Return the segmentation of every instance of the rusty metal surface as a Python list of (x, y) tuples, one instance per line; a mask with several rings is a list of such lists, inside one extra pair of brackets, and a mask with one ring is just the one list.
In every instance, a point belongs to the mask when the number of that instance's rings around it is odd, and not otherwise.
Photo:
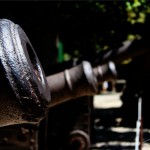
[(23, 30), (17, 25), (10, 21), (6, 19), (0, 19), (0, 58), (1, 84), (0, 95), (0, 126), (15, 124), (26, 122), (36, 122), (40, 120), (46, 114), (47, 110), (47, 105), (50, 100), (50, 91), (45, 78), (42, 68), (38, 59), (29, 40)]
[(15, 125), (11, 126), (3, 127), (0, 128), (0, 149), (3, 150), (37, 150), (38, 148), (38, 125), (25, 124), (23, 125)]

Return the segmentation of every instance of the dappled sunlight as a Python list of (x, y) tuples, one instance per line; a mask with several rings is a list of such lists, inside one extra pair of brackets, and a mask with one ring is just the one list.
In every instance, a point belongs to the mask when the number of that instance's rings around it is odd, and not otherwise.
[[(136, 122), (130, 126), (130, 122), (127, 122), (128, 126), (127, 127), (124, 123), (122, 124), (123, 120), (125, 123), (124, 116), (126, 114), (122, 114), (122, 107), (123, 103), (120, 97), (122, 94), (122, 92), (116, 93), (118, 92), (108, 92), (106, 91), (96, 95), (94, 97), (93, 105), (95, 110), (94, 111), (94, 131), (95, 129), (94, 138), (95, 138), (93, 143), (92, 146), (91, 150), (98, 150), (96, 149), (103, 150), (124, 150), (135, 150), (136, 141), (135, 143), (137, 129), (136, 128)], [(149, 150), (150, 148), (150, 129), (144, 127), (143, 132), (143, 139), (142, 150)]]
[(121, 93), (112, 93), (110, 94), (102, 94), (96, 95), (94, 96), (94, 100), (93, 105), (94, 103), (94, 108), (102, 108), (100, 109), (107, 108), (114, 108), (121, 107), (122, 105), (122, 101), (120, 99)]

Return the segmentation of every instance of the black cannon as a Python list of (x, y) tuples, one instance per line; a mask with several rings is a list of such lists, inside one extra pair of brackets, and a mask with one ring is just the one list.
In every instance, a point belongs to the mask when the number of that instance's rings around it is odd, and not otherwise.
[[(48, 108), (53, 105), (54, 101), (59, 101), (60, 97), (62, 101), (65, 100), (67, 95), (69, 99), (71, 89), (73, 94), (72, 97), (79, 97), (85, 95), (91, 95), (96, 93), (97, 86), (99, 81), (97, 79), (101, 81), (108, 77), (107, 73), (112, 74), (115, 78), (116, 72), (115, 68), (108, 67), (111, 65), (105, 65), (101, 67), (101, 74), (95, 71), (94, 75), (91, 65), (87, 62), (83, 62), (83, 64), (77, 67), (71, 69), (59, 74), (53, 76), (47, 77), (48, 82), (49, 86), (48, 85), (46, 79), (39, 61), (37, 57), (29, 40), (23, 30), (17, 25), (8, 20), (4, 19), (0, 21), (0, 35), (1, 41), (0, 45), (1, 50), (0, 54), (1, 64), (1, 86), (1, 97), (0, 114), (2, 114), (0, 120), (0, 126), (6, 125), (22, 123), (33, 122), (37, 122), (46, 115)], [(50, 102), (50, 91), (49, 87), (50, 85), (52, 96), (52, 102)], [(62, 95), (63, 92), (64, 98)], [(59, 80), (59, 82), (55, 82)], [(59, 92), (61, 96), (58, 94)]]
[[(37, 136), (40, 125), (39, 124), (40, 121), (47, 116), (48, 108), (52, 107), (72, 98), (95, 94), (97, 91), (97, 85), (103, 81), (116, 78), (116, 71), (113, 63), (109, 62), (108, 64), (96, 67), (93, 69), (89, 62), (85, 61), (80, 65), (57, 74), (46, 78), (43, 72), (42, 68), (34, 50), (29, 40), (23, 30), (17, 25), (10, 21), (6, 19), (0, 19), (0, 38), (1, 40), (0, 45), (1, 53), (0, 51), (1, 73), (1, 98), (0, 96), (1, 104), (0, 116), (1, 136), (1, 148), (15, 149), (17, 146), (21, 148), (25, 148), (36, 149), (38, 144), (38, 140)], [(6, 127), (1, 127), (8, 125), (13, 125), (16, 124), (24, 124)], [(50, 97), (50, 90), (51, 94), (52, 100)], [(16, 142), (20, 144), (15, 145)], [(7, 130), (9, 133), (4, 132)], [(25, 124), (27, 123), (33, 123), (31, 124)]]

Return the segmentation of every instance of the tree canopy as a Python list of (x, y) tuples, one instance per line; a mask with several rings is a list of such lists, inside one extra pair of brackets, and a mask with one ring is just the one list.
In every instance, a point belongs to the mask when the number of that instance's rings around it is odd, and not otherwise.
[(59, 22), (58, 24), (58, 28), (60, 39), (63, 43), (65, 52), (74, 57), (82, 57), (86, 58), (90, 57), (94, 54), (98, 53), (103, 50), (116, 48), (120, 46), (123, 41), (128, 39), (133, 40), (137, 36), (144, 36), (148, 34), (148, 26), (150, 22), (148, 21), (150, 10), (150, 5), (147, 1), (143, 0), (125, 1), (89, 1), (83, 2), (62, 2), (58, 3), (57, 7), (58, 11), (58, 18)]

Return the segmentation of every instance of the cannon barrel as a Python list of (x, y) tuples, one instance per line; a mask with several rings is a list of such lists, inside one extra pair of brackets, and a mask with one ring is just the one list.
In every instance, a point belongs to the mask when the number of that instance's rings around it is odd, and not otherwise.
[(106, 80), (113, 80), (116, 78), (117, 74), (114, 63), (112, 62), (107, 63), (109, 64), (104, 64), (104, 65), (93, 68), (92, 68), (91, 64), (87, 61), (83, 61), (81, 64), (75, 67), (68, 69), (64, 71), (47, 77), (47, 81), (50, 88), (52, 101), (49, 103), (49, 107), (55, 106), (68, 100), (83, 96), (93, 95), (97, 93), (98, 87), (99, 84)]
[[(97, 91), (98, 84), (104, 80), (116, 76), (115, 68), (111, 68), (113, 63), (111, 62), (105, 65), (97, 67), (93, 69), (89, 62), (83, 61), (82, 64), (52, 76), (46, 78), (40, 63), (36, 54), (28, 38), (25, 33), (20, 26), (6, 19), (1, 19), (0, 22), (0, 84), (1, 82), (0, 91), (0, 126), (15, 124), (26, 123), (36, 123), (43, 119), (48, 112), (48, 108), (63, 102), (70, 99), (82, 96), (91, 95), (95, 94)], [(53, 101), (50, 100), (52, 96)]]

